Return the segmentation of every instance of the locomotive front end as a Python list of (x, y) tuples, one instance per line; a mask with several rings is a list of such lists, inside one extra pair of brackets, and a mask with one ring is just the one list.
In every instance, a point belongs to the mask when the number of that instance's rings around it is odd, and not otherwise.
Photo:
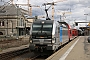
[(52, 35), (53, 29), (53, 21), (48, 20), (50, 21), (44, 20), (39, 20), (41, 21), (37, 21), (33, 22), (30, 33), (30, 47), (29, 47), (31, 51), (36, 51), (41, 52), (49, 50), (54, 50), (53, 45), (55, 42), (55, 37), (54, 39)]

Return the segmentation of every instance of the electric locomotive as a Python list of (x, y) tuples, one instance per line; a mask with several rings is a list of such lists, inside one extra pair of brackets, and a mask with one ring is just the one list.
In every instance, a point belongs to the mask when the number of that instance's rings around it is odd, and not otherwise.
[(55, 51), (62, 45), (69, 41), (69, 33), (68, 29), (69, 31), (67, 24), (65, 24), (59, 23), (53, 20), (36, 20), (38, 21), (34, 21), (32, 24), (30, 32), (30, 47), (29, 45), (30, 51), (37, 52), (51, 51)]

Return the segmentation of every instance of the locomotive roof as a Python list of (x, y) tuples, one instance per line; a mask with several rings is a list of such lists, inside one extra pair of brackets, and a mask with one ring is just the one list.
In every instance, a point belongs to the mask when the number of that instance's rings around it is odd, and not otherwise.
[(69, 25), (65, 22), (61, 22), (57, 21), (62, 24)]
[(43, 23), (41, 22), (48, 23), (53, 23), (53, 20), (39, 20), (32, 22), (35, 23)]

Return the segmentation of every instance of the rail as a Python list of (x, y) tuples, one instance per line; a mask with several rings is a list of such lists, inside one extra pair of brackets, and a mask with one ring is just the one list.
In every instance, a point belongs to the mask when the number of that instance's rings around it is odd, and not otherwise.
[(12, 51), (5, 53), (0, 54), (0, 60), (7, 60), (11, 58), (24, 53), (29, 51), (29, 48), (27, 48), (23, 49), (14, 51)]

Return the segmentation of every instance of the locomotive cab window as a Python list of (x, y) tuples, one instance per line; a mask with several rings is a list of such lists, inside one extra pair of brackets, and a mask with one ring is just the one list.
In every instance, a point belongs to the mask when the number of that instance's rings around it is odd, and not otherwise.
[(52, 28), (52, 24), (44, 24), (43, 27), (42, 31), (49, 32), (51, 32)]
[(32, 28), (33, 26), (33, 30), (31, 31), (36, 32), (38, 31), (39, 32), (43, 31), (41, 32), (51, 32), (52, 28), (52, 24), (33, 24)]
[(41, 28), (41, 24), (33, 24), (32, 29), (33, 29), (32, 32), (36, 32), (40, 30)]

